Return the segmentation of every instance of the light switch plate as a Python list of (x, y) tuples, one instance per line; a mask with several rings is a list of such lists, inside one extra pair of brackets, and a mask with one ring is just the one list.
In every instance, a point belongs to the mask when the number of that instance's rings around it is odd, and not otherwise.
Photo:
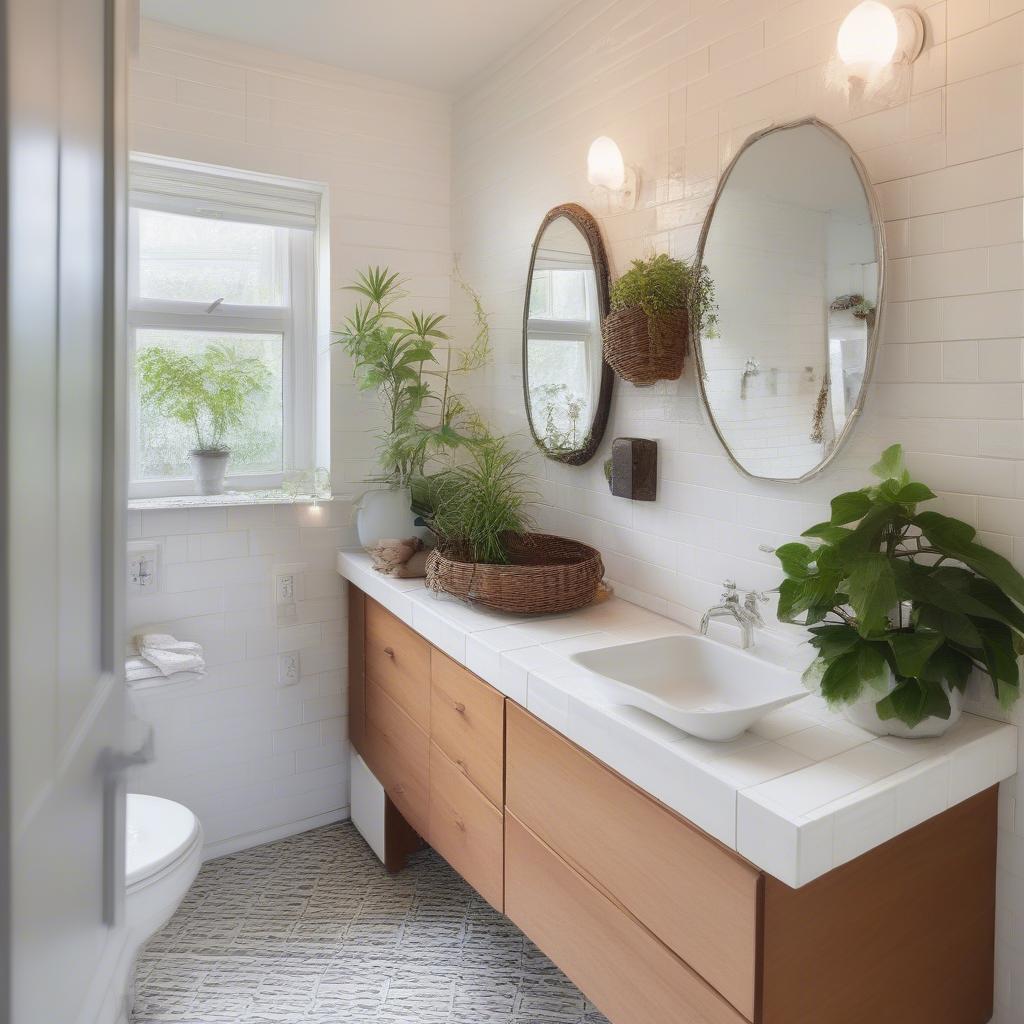
[(134, 594), (156, 593), (159, 589), (160, 557), (161, 545), (157, 542), (151, 541), (137, 541), (128, 543), (126, 565), (128, 592)]

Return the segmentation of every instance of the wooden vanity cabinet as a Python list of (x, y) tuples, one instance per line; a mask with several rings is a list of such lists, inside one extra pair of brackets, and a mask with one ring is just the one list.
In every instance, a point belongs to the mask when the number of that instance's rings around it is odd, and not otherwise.
[(400, 869), (417, 844), (410, 831), (431, 844), (496, 910), (503, 910), (504, 872), (504, 696), (432, 646), (383, 607), (350, 585), (350, 662), (349, 705), (352, 744), (382, 785), (393, 814), (385, 816), (385, 860), (390, 869)]
[(506, 906), (508, 916), (546, 953), (614, 1024), (744, 1024), (744, 1017), (610, 896), (600, 890), (509, 812), (506, 819)]
[[(507, 719), (507, 810), (596, 887), (610, 894), (636, 921), (692, 967), (751, 1020), (755, 1012), (758, 914), (762, 876), (757, 869), (701, 832), (510, 701)], [(516, 917), (510, 901), (509, 915)]]
[(387, 793), (386, 862), (395, 870), (420, 834), (495, 908), (503, 911), (573, 980), (614, 1024), (985, 1024), (992, 1014), (997, 788), (970, 798), (798, 889), (789, 888), (711, 838), (429, 644), (353, 586), (349, 586), (350, 736)]

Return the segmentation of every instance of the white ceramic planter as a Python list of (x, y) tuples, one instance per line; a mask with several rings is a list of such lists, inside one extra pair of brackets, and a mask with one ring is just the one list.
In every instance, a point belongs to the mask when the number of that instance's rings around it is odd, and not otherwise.
[(845, 707), (844, 711), (848, 720), (874, 734), (881, 736), (894, 736), (904, 738), (925, 738), (943, 735), (959, 721), (962, 713), (962, 695), (959, 690), (947, 691), (951, 709), (949, 718), (945, 720), (937, 717), (930, 717), (923, 720), (914, 727), (910, 727), (897, 719), (883, 720), (877, 714), (876, 705), (895, 685), (890, 674), (890, 686), (884, 691), (870, 689), (855, 703)]
[(407, 487), (393, 487), (367, 491), (356, 502), (356, 525), (360, 545), (365, 549), (371, 548), (381, 540), (397, 540), (420, 536), (422, 531), (415, 526), (415, 515), (411, 508), (411, 490)]
[(224, 490), (224, 481), (226, 470), (230, 455), (228, 451), (220, 452), (192, 451), (189, 455), (194, 479), (200, 494), (205, 495), (215, 495), (222, 494)]

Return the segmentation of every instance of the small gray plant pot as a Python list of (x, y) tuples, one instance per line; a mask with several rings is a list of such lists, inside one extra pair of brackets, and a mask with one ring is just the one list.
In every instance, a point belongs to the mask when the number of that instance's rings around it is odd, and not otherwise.
[(212, 451), (194, 450), (189, 453), (193, 475), (199, 494), (206, 495), (218, 495), (223, 493), (225, 473), (230, 455), (230, 451)]

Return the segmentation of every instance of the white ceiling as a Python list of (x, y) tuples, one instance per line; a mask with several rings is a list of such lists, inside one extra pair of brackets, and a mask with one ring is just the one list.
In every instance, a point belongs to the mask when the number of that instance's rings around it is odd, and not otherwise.
[(198, 31), (285, 52), (349, 69), (445, 92), (456, 92), (557, 12), (569, 6), (569, 0), (142, 0), (142, 16)]

